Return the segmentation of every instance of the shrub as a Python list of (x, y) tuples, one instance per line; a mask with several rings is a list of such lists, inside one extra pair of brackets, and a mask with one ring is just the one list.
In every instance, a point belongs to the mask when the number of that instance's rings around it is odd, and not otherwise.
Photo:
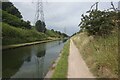
[(105, 35), (110, 34), (113, 29), (115, 26), (115, 22), (113, 21), (115, 21), (117, 17), (117, 13), (112, 11), (99, 11), (93, 10), (88, 14), (90, 15), (82, 15), (81, 23), (79, 25), (81, 29), (86, 31), (90, 34), (88, 35), (97, 35), (101, 36)]

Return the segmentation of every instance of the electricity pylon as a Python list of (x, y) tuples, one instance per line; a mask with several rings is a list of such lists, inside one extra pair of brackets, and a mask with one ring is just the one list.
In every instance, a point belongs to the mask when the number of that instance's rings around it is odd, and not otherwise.
[(36, 11), (35, 18), (35, 22), (39, 20), (41, 20), (41, 22), (45, 22), (44, 17), (43, 4), (42, 0), (38, 0), (36, 6)]

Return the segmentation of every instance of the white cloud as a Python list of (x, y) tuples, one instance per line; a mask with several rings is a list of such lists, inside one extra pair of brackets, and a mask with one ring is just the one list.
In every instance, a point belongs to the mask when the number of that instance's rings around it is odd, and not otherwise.
[[(90, 6), (94, 3), (92, 2), (46, 2), (48, 3), (44, 3), (44, 8), (45, 20), (47, 27), (47, 28), (52, 29), (58, 30), (64, 32), (64, 27), (66, 27), (67, 34), (71, 35), (76, 32), (79, 31), (78, 25), (80, 21), (81, 15), (82, 14), (86, 12), (86, 11), (90, 9)], [(36, 14), (35, 9), (36, 9), (35, 7), (35, 3), (29, 2), (13, 2), (18, 9), (19, 9), (23, 16), (24, 21), (25, 20), (28, 20), (32, 22), (33, 24), (35, 17), (35, 12)], [(99, 9), (107, 9), (111, 7), (110, 2), (105, 3), (103, 2), (99, 4)], [(117, 3), (113, 3), (115, 4), (116, 7), (117, 5)]]

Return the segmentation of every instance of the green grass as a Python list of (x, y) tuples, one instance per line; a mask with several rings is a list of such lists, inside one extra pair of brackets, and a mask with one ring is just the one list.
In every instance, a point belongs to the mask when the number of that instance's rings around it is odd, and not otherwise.
[(47, 30), (46, 33), (42, 33), (37, 31), (37, 30), (34, 29), (36, 28), (29, 29), (25, 29), (12, 26), (6, 23), (3, 22), (1, 23), (0, 24), (2, 24), (2, 26), (0, 26), (1, 29), (2, 27), (2, 38), (3, 36), (2, 43), (4, 45), (10, 45), (15, 44), (26, 43), (38, 41), (51, 40), (58, 39), (62, 39), (63, 35), (59, 35), (59, 34), (50, 30)]
[(9, 45), (16, 44), (25, 43), (39, 41), (49, 40), (58, 39), (62, 38), (63, 35), (59, 35), (58, 33), (54, 32), (50, 31), (52, 30), (47, 30), (46, 33), (43, 33), (39, 32), (33, 28), (31, 29), (25, 29), (12, 26), (6, 23), (3, 22), (1, 23), (0, 24), (2, 24), (2, 26), (0, 26), (1, 29), (2, 27), (2, 38), (3, 36), (2, 43), (4, 45)]
[(2, 27), (0, 25), (0, 28), (2, 28), (2, 34), (3, 35), (2, 38), (3, 36), (2, 42), (3, 40), (2, 44), (5, 45), (9, 45), (16, 44), (25, 43), (38, 41), (51, 40), (60, 38), (64, 37), (63, 35), (59, 35), (58, 33), (54, 31), (54, 32), (50, 30), (48, 30), (44, 33), (43, 33), (36, 31), (34, 27), (30, 29), (26, 29), (28, 28), (24, 26), (26, 26), (26, 22), (23, 20), (17, 17), (6, 12), (7, 11), (0, 10), (0, 15), (2, 12), (2, 17), (3, 19), (1, 23), (0, 24), (2, 24)]
[[(96, 77), (105, 78), (114, 78), (118, 77), (118, 35), (117, 31), (115, 32), (114, 33), (110, 35), (105, 38), (101, 37), (98, 37), (98, 36), (91, 39), (85, 34), (77, 34), (77, 35), (73, 37), (74, 42), (77, 46), (78, 47), (81, 54), (82, 54), (83, 58), (86, 62), (91, 71)], [(84, 44), (83, 44), (87, 39), (88, 41), (88, 42)]]
[(23, 27), (21, 26), (22, 24), (21, 19), (13, 15), (6, 12), (7, 11), (0, 10), (0, 13), (2, 13), (2, 21), (9, 24), (13, 26), (19, 27)]
[(37, 30), (31, 29), (31, 30), (19, 28), (14, 27), (9, 25), (5, 23), (2, 23), (2, 28), (3, 42), (2, 40), (3, 45), (7, 45), (14, 44), (23, 43), (37, 41), (46, 40), (48, 36), (46, 34), (35, 31)]
[(57, 33), (50, 30), (48, 30), (44, 33), (51, 37), (54, 37), (59, 38), (63, 36), (61, 35), (60, 35)]
[(60, 60), (58, 62), (56, 68), (55, 66), (55, 70), (52, 76), (53, 80), (57, 78), (67, 78), (68, 66), (68, 57), (69, 53), (70, 41), (67, 41), (67, 42), (64, 47), (61, 54), (62, 54)]

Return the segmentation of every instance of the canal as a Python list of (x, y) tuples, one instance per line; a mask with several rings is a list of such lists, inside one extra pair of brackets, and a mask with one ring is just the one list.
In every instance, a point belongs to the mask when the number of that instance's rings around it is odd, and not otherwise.
[(14, 49), (7, 50), (3, 50), (2, 57), (2, 66), (3, 68), (2, 67), (3, 72), (2, 74), (3, 78), (44, 78), (47, 73), (49, 70), (49, 69), (57, 58), (59, 56), (60, 52), (62, 49), (64, 45), (65, 41), (59, 40), (61, 41), (54, 41), (46, 43), (39, 44), (35, 45), (27, 46)]

